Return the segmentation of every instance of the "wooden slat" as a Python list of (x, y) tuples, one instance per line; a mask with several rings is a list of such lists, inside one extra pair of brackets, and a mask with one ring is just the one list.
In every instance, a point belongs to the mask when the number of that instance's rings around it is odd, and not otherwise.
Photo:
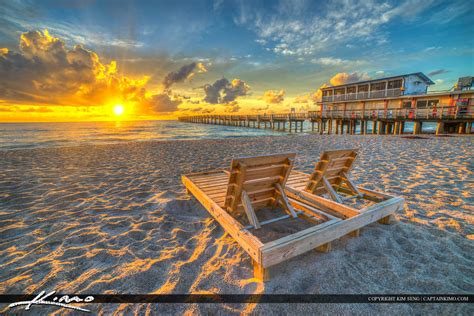
[(185, 176), (189, 179), (202, 176), (207, 176), (215, 174), (219, 174), (223, 172), (226, 172), (226, 170), (222, 169), (216, 169), (212, 170), (206, 171), (191, 173), (185, 174)]
[(263, 178), (279, 175), (281, 174), (281, 170), (287, 165), (283, 164), (274, 164), (276, 165), (260, 166), (251, 168), (247, 170), (246, 180), (250, 180), (254, 179)]
[(290, 187), (286, 187), (286, 192), (289, 197), (310, 205), (314, 206), (315, 208), (320, 209), (333, 215), (344, 219), (356, 216), (359, 214), (359, 211), (349, 206), (338, 203), (334, 201), (329, 200), (305, 191), (296, 190)]
[(207, 194), (211, 194), (215, 193), (224, 192), (224, 194), (227, 190), (227, 185), (218, 185), (220, 186), (208, 187), (204, 188), (200, 187), (199, 188), (204, 192)]
[(243, 184), (248, 186), (253, 185), (255, 185), (263, 183), (268, 184), (272, 184), (280, 180), (281, 176), (279, 175), (277, 176), (268, 177), (264, 178), (260, 178), (251, 180), (246, 180)]
[(267, 188), (260, 189), (258, 190), (250, 191), (246, 190), (249, 196), (256, 195), (260, 193), (269, 192), (273, 191), (275, 189), (271, 187), (267, 187)]
[(207, 195), (212, 199), (217, 198), (224, 198), (226, 196), (226, 192), (224, 191), (220, 191), (222, 192), (211, 192), (213, 193), (203, 192)]
[(208, 184), (212, 184), (217, 182), (221, 182), (228, 183), (228, 177), (222, 177), (216, 178), (212, 177), (212, 178), (203, 179), (199, 181), (196, 181), (192, 180), (196, 185), (200, 186), (204, 186)]
[(254, 166), (267, 165), (274, 164), (278, 164), (288, 158), (293, 159), (297, 155), (294, 153), (285, 153), (281, 154), (278, 154), (261, 156), (251, 157), (243, 157), (235, 159), (233, 159), (233, 161), (231, 165), (231, 169), (236, 166), (240, 162), (244, 163), (250, 168)]
[(264, 191), (250, 195), (249, 194), (249, 198), (253, 201), (264, 199), (271, 197), (275, 197), (274, 196), (273, 190), (271, 191)]
[[(267, 197), (256, 200), (252, 200), (251, 203), (254, 209), (257, 209), (263, 206), (267, 206), (268, 204), (274, 200), (274, 197)], [(240, 203), (237, 208), (239, 208), (243, 206), (243, 205), (244, 204)]]
[(314, 208), (307, 204), (297, 200), (289, 198), (289, 201), (296, 209), (304, 211), (306, 213), (311, 216), (322, 217), (326, 220), (331, 219), (337, 219), (337, 217), (331, 215), (320, 210)]
[(210, 183), (202, 184), (198, 186), (203, 189), (208, 188), (219, 186), (226, 186), (228, 183), (228, 181), (227, 181), (221, 180), (223, 181), (218, 181)]
[(214, 178), (227, 177), (228, 177), (228, 174), (227, 174), (222, 171), (220, 172), (212, 173), (204, 175), (198, 175), (189, 177), (193, 182), (198, 183), (203, 180)]
[(292, 183), (303, 181), (306, 182), (309, 178), (309, 176), (307, 175), (305, 176), (291, 177), (287, 180), (287, 184)]

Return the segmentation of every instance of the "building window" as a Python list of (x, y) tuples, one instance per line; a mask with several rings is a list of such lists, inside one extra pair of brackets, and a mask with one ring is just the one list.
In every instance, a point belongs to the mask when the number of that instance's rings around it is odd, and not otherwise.
[(348, 95), (350, 93), (356, 93), (356, 88), (354, 85), (353, 87), (349, 87), (348, 86), (347, 91)]
[(368, 85), (359, 85), (358, 88), (358, 92), (368, 92)]
[(428, 102), (427, 106), (430, 107), (437, 107), (439, 104), (439, 100), (428, 100)]
[(425, 100), (420, 100), (422, 101), (417, 101), (416, 107), (419, 108), (426, 108), (427, 106), (427, 101)]
[(332, 94), (332, 90), (323, 90), (323, 96), (331, 96)]
[(411, 101), (406, 101), (404, 102), (403, 103), (403, 108), (406, 109), (410, 109), (411, 107), (411, 103), (412, 105)]
[(371, 91), (376, 91), (385, 90), (386, 84), (385, 82), (378, 82), (380, 83), (375, 83), (371, 85)]
[(338, 88), (340, 89), (335, 89), (334, 91), (336, 96), (337, 95), (341, 95), (345, 94), (345, 88)]
[(402, 79), (397, 79), (399, 80), (393, 80), (388, 82), (388, 89), (398, 89), (402, 87)]

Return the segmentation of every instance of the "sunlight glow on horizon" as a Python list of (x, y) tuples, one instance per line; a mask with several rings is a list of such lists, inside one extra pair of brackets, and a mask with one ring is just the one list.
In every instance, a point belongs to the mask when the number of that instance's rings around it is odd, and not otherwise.
[(121, 104), (116, 104), (113, 109), (113, 111), (116, 116), (120, 116), (123, 115), (124, 111), (124, 106)]

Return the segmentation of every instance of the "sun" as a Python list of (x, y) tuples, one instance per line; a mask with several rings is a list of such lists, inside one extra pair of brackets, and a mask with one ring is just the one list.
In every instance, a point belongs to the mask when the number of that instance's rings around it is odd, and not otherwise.
[(120, 104), (116, 104), (113, 109), (114, 114), (117, 116), (121, 116), (124, 112), (124, 106)]

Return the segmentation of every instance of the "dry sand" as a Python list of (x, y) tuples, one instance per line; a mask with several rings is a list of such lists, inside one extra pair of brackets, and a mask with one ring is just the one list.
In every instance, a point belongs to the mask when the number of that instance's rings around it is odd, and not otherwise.
[[(0, 151), (0, 293), (37, 293), (42, 290), (57, 290), (64, 293), (328, 293), (474, 293), (474, 218), (473, 137), (461, 137), (417, 139), (383, 136), (291, 136), (189, 141), (131, 143), (127, 144), (9, 151)], [(389, 226), (373, 224), (366, 227), (359, 238), (343, 238), (335, 242), (330, 253), (307, 253), (274, 268), (272, 279), (264, 284), (253, 279), (250, 259), (194, 199), (186, 195), (180, 181), (181, 174), (228, 166), (232, 157), (290, 151), (298, 152), (296, 167), (309, 173), (322, 150), (355, 147), (362, 149), (352, 175), (359, 184), (405, 197), (406, 209), (397, 215), (397, 222)], [(255, 304), (199, 305), (148, 304), (122, 305), (103, 304), (90, 306), (94, 312), (105, 314), (185, 313), (192, 314), (220, 313), (225, 314), (253, 313), (260, 314), (310, 313), (337, 314), (473, 314), (473, 308), (465, 304), (351, 304), (331, 305), (301, 304), (289, 305)], [(48, 311), (43, 307), (37, 307), (37, 312)], [(7, 311), (3, 304), (0, 313)]]

